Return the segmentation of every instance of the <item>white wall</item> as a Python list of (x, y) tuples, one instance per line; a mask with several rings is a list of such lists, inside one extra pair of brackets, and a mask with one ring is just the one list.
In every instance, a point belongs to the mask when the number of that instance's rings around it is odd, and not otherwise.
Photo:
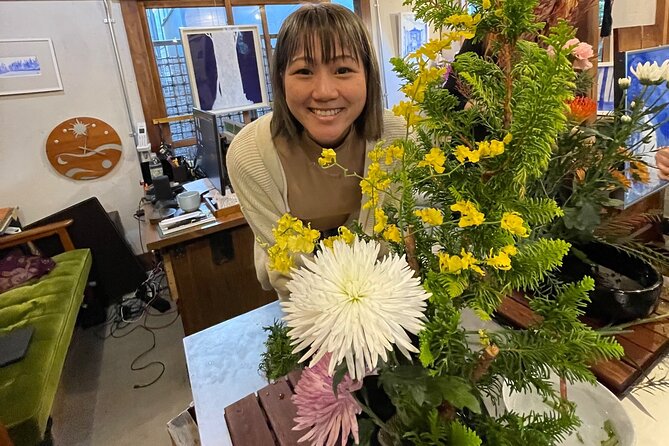
[[(29, 223), (95, 195), (107, 211), (119, 211), (127, 238), (137, 253), (139, 249), (137, 222), (132, 216), (143, 193), (140, 183), (141, 173), (124, 100), (109, 30), (103, 21), (105, 17), (104, 5), (101, 0), (82, 0), (78, 1), (0, 1), (0, 39), (25, 38), (52, 38), (64, 90), (59, 92), (4, 96), (0, 96), (0, 207), (14, 205), (20, 207), (21, 222)], [(88, 181), (74, 181), (57, 174), (48, 162), (45, 152), (45, 140), (53, 127), (65, 120), (77, 116), (88, 116), (98, 118), (110, 124), (121, 137), (124, 155), (112, 172), (100, 179)], [(131, 104), (134, 121), (144, 121), (119, 3), (113, 2), (112, 13)]]

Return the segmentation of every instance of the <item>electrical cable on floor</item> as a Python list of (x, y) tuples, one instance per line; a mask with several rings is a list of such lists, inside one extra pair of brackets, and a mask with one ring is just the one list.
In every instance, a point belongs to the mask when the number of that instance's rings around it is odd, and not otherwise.
[[(125, 297), (118, 303), (110, 308), (107, 319), (103, 324), (104, 335), (94, 332), (97, 337), (104, 340), (110, 337), (118, 339), (125, 337), (139, 329), (149, 332), (152, 337), (152, 345), (134, 358), (130, 365), (131, 371), (141, 371), (153, 366), (159, 366), (161, 370), (157, 377), (145, 384), (134, 384), (133, 389), (150, 387), (162, 377), (166, 369), (165, 364), (161, 361), (151, 361), (141, 366), (136, 364), (156, 347), (156, 335), (154, 331), (166, 328), (174, 324), (179, 317), (178, 308), (162, 313), (155, 313), (150, 310), (150, 305), (159, 298), (161, 293), (168, 288), (166, 284), (166, 276), (161, 263), (148, 273), (147, 278), (138, 288), (134, 296)], [(153, 326), (148, 323), (149, 317), (164, 316), (177, 313), (167, 324)], [(131, 330), (123, 331), (131, 325), (135, 325)], [(106, 332), (109, 326), (109, 333)]]

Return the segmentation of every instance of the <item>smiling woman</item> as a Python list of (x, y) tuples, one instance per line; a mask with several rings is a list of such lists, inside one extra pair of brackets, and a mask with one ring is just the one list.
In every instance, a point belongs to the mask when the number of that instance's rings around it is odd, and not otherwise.
[[(391, 141), (406, 135), (404, 120), (382, 110), (379, 70), (369, 36), (361, 19), (345, 7), (329, 3), (304, 5), (285, 20), (278, 35), (272, 67), (272, 88), (274, 92), (274, 111), (245, 127), (231, 144), (227, 157), (228, 171), (243, 212), (256, 237), (256, 270), (260, 281), (265, 289), (275, 288), (281, 298), (287, 298), (286, 276), (267, 269), (267, 247), (276, 243), (271, 228), (284, 213), (289, 212), (327, 237), (339, 227), (355, 220), (368, 224), (372, 222), (367, 209), (361, 208), (362, 200), (359, 177), (365, 175), (367, 155), (379, 140)], [(347, 169), (346, 173), (340, 169), (324, 170), (317, 164), (323, 148), (334, 149), (339, 164)]]

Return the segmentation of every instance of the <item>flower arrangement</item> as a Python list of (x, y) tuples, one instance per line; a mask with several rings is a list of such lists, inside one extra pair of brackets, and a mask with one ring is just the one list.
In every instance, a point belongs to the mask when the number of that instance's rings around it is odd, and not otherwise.
[[(643, 86), (641, 92), (633, 98), (627, 98), (631, 80), (627, 78), (618, 79), (618, 84), (624, 95), (611, 114), (596, 116), (596, 103), (582, 92), (582, 86), (591, 84), (590, 74), (580, 70), (578, 56), (573, 56), (575, 69), (580, 82), (575, 91), (576, 97), (568, 101), (568, 124), (558, 136), (547, 170), (541, 178), (529, 186), (531, 196), (544, 198), (549, 197), (557, 201), (564, 214), (561, 218), (554, 220), (545, 230), (549, 236), (556, 237), (578, 243), (595, 240), (611, 244), (651, 263), (669, 266), (669, 257), (647, 247), (630, 237), (630, 231), (618, 217), (622, 192), (638, 183), (647, 183), (651, 178), (651, 168), (647, 161), (648, 154), (639, 148), (665, 121), (657, 122), (657, 116), (669, 106), (669, 96), (659, 96), (667, 99), (651, 100), (656, 89), (667, 91), (669, 79), (669, 61), (665, 61), (662, 65), (646, 63), (632, 68), (632, 72)], [(575, 48), (584, 44), (579, 42)], [(625, 106), (629, 101), (630, 109)], [(644, 216), (647, 220), (653, 216)]]
[[(570, 134), (576, 107), (582, 122), (590, 109), (573, 98), (576, 76), (571, 62), (589, 58), (583, 48), (575, 53), (574, 29), (562, 21), (543, 36), (532, 14), (537, 2), (525, 0), (471, 0), (472, 15), (456, 0), (408, 0), (417, 16), (442, 31), (440, 39), (430, 41), (405, 59), (392, 59), (407, 99), (393, 108), (408, 124), (406, 139), (379, 143), (368, 155), (372, 164), (360, 182), (366, 207), (375, 216), (372, 234), (363, 233), (360, 226), (340, 229), (338, 235), (319, 241), (319, 233), (289, 215), (283, 216), (274, 231), (275, 243), (268, 251), (272, 267), (292, 275), (290, 300), (282, 304), (285, 322), (276, 326), (269, 348), (292, 343), (292, 361), (267, 362), (263, 368), (277, 370), (273, 364), (304, 364), (302, 377), (296, 388), (297, 428), (308, 430), (301, 439), (313, 445), (355, 444), (478, 445), (554, 445), (580, 424), (568, 395), (568, 382), (595, 380), (587, 364), (622, 356), (622, 348), (612, 339), (601, 336), (579, 320), (594, 282), (588, 277), (577, 283), (559, 283), (552, 273), (569, 249), (569, 243), (557, 237), (543, 237), (546, 227), (565, 214), (552, 196), (533, 193), (546, 177), (558, 139)], [(527, 297), (538, 321), (526, 330), (469, 330), (461, 326), (463, 312), (473, 312), (481, 321), (489, 320), (509, 292), (529, 289), (540, 290)], [(494, 413), (488, 408), (501, 400), (503, 383), (514, 391), (535, 390), (554, 406), (553, 414)], [(439, 66), (437, 54), (462, 37), (485, 42), (485, 54), (464, 53), (448, 66)], [(325, 148), (318, 163), (325, 169), (340, 168), (333, 150)], [(444, 88), (446, 78), (457, 79), (457, 92)], [(550, 384), (551, 373), (562, 379), (559, 391)]]

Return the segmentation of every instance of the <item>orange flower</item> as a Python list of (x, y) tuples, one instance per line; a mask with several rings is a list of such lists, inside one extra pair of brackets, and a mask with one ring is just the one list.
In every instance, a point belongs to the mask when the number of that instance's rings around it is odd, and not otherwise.
[(612, 171), (611, 169), (611, 174), (615, 180), (616, 180), (626, 189), (630, 187), (631, 186), (631, 182), (630, 181), (621, 171), (613, 169)]
[(587, 97), (577, 97), (571, 101), (566, 101), (570, 108), (570, 113), (572, 118), (579, 123), (581, 123), (595, 115), (597, 110), (597, 103), (593, 100)]

